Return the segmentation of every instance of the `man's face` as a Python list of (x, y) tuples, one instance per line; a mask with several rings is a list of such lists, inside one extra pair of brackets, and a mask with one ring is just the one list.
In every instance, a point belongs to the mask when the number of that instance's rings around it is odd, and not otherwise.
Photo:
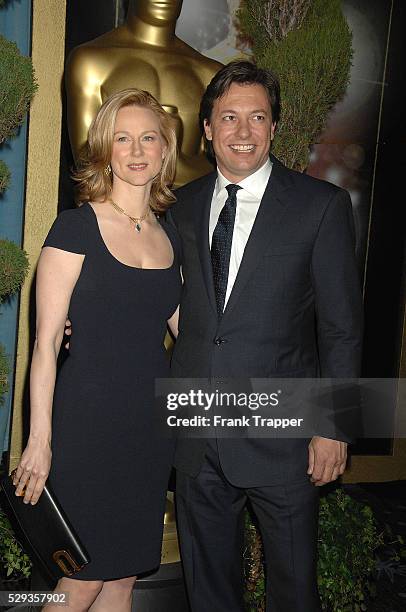
[(260, 168), (265, 162), (268, 157), (276, 126), (272, 121), (272, 115), (270, 103), (267, 92), (261, 84), (243, 84), (233, 83), (224, 96), (215, 100), (210, 122), (206, 119), (204, 123), (206, 138), (212, 142), (218, 168), (223, 175), (233, 183), (239, 182)]

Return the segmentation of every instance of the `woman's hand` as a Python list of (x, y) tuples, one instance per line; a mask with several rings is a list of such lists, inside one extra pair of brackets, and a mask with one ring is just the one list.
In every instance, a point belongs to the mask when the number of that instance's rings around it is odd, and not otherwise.
[(13, 483), (16, 487), (15, 495), (19, 496), (24, 495), (24, 503), (36, 504), (44, 488), (50, 470), (52, 453), (49, 442), (38, 443), (28, 442), (27, 446), (23, 453), (19, 464), (14, 475)]

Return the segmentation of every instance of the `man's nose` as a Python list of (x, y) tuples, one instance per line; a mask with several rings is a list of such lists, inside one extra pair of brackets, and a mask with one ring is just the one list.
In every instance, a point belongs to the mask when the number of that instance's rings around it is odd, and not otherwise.
[(238, 135), (242, 138), (247, 138), (250, 134), (250, 124), (248, 119), (243, 118), (239, 120), (238, 127)]

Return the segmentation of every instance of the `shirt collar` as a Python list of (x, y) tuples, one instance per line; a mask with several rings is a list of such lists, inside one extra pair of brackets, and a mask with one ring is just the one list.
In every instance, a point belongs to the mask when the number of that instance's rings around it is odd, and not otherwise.
[[(272, 170), (272, 162), (269, 157), (261, 168), (239, 182), (237, 184), (255, 198), (261, 200), (262, 198), (267, 184)], [(217, 197), (220, 193), (230, 182), (217, 168), (217, 178), (215, 192)]]

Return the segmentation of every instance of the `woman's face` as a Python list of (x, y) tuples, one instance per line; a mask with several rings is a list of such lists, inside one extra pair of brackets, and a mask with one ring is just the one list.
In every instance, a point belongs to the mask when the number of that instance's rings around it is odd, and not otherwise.
[(165, 141), (161, 133), (159, 119), (151, 109), (138, 106), (128, 106), (120, 109), (117, 114), (114, 130), (111, 164), (113, 175), (113, 182), (118, 180), (134, 186), (143, 186), (151, 183), (160, 172), (167, 148)]

